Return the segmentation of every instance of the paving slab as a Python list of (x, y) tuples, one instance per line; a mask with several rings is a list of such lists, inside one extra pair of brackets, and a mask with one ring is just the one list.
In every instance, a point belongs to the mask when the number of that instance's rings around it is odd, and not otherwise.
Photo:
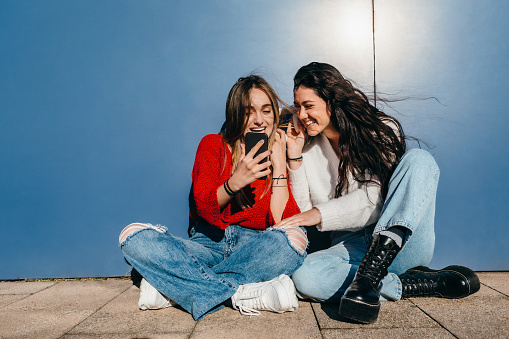
[(171, 307), (166, 309), (141, 311), (137, 305), (139, 294), (139, 288), (132, 286), (90, 317), (68, 332), (69, 336), (75, 336), (85, 337), (88, 335), (112, 338), (119, 337), (136, 337), (155, 338), (159, 337), (170, 338), (188, 338), (195, 326), (195, 322), (190, 314), (179, 308)]
[(24, 298), (28, 297), (30, 295), (26, 295), (19, 294), (15, 295), (0, 295), (0, 309), (15, 302)]
[(93, 313), (93, 311), (78, 310), (72, 311), (48, 311), (44, 310), (22, 311), (0, 311), (0, 338), (58, 338), (75, 325)]
[(17, 282), (10, 281), (12, 282), (0, 282), (0, 295), (11, 295), (22, 294), (27, 295), (35, 293), (50, 287), (58, 283), (55, 281), (35, 282), (15, 281)]
[(245, 316), (240, 314), (239, 311), (228, 308), (224, 308), (219, 311), (209, 315), (198, 322), (190, 339), (203, 338), (311, 338), (321, 338), (320, 330), (317, 324), (310, 304), (306, 302), (299, 302), (299, 308), (292, 312), (288, 312), (281, 314), (277, 314), (269, 312), (263, 312), (258, 316)]
[(459, 338), (509, 338), (509, 297), (508, 297), (481, 284), (481, 290), (475, 294), (465, 298), (461, 299), (423, 298), (412, 298), (411, 301), (418, 307), (452, 333)]
[(72, 310), (96, 310), (127, 289), (133, 284), (129, 281), (123, 280), (98, 280), (96, 281), (76, 280), (74, 281), (62, 281), (23, 300), (10, 306), (10, 310)]
[(391, 329), (381, 328), (372, 328), (368, 329), (364, 328), (354, 328), (352, 329), (326, 329), (322, 330), (322, 336), (324, 339), (347, 338), (356, 339), (363, 338), (361, 339), (378, 338), (382, 339), (391, 338), (435, 338), (442, 339), (440, 338), (449, 339), (455, 337), (446, 330), (442, 328), (395, 328)]
[(68, 339), (86, 339), (97, 338), (120, 339), (134, 339), (138, 338), (143, 339), (186, 339), (190, 337), (185, 334), (176, 334), (170, 333), (172, 334), (150, 334), (146, 335), (114, 334), (109, 334), (105, 336), (101, 336), (90, 334), (67, 334), (59, 338)]
[(109, 281), (73, 281), (59, 282), (34, 294), (6, 306), (0, 309), (0, 338), (33, 338), (37, 337), (46, 338), (59, 337), (95, 312), (129, 287), (131, 282), (116, 280)]
[(312, 305), (321, 329), (351, 329), (388, 328), (437, 328), (441, 326), (410, 302), (406, 300), (395, 302), (385, 301), (381, 302), (381, 308), (377, 322), (370, 324), (361, 324), (352, 322), (345, 318), (341, 317), (338, 313), (339, 304), (325, 304), (313, 303)]
[(483, 272), (479, 274), (482, 284), (479, 292), (466, 298), (456, 300), (433, 298), (413, 298), (396, 302), (383, 302), (378, 322), (368, 325), (356, 324), (340, 317), (337, 312), (338, 305), (301, 302), (298, 310), (281, 314), (262, 312), (260, 316), (243, 316), (238, 311), (226, 308), (212, 314), (197, 322), (185, 311), (176, 307), (154, 311), (140, 311), (137, 306), (139, 289), (133, 286), (131, 281), (118, 279), (28, 282), (0, 282), (0, 338), (152, 338), (355, 338), (405, 338), (409, 337), (438, 338), (509, 338), (509, 319), (508, 272)]
[(509, 296), (509, 272), (479, 272), (478, 275), (480, 279), (481, 283), (497, 291)]

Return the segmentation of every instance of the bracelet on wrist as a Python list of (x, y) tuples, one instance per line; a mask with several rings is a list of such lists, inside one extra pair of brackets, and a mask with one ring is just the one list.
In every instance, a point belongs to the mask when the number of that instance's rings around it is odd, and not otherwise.
[(235, 196), (238, 192), (239, 191), (233, 191), (230, 187), (228, 183), (229, 179), (228, 180), (224, 182), (223, 186), (227, 194), (231, 197)]
[(287, 156), (287, 161), (302, 161), (303, 159), (303, 157), (301, 156), (297, 158), (288, 158)]
[[(276, 185), (279, 185), (279, 180), (284, 180), (289, 179), (283, 174), (279, 175), (278, 177), (272, 178), (273, 182), (274, 180), (276, 181)], [(274, 185), (273, 187), (275, 187)]]

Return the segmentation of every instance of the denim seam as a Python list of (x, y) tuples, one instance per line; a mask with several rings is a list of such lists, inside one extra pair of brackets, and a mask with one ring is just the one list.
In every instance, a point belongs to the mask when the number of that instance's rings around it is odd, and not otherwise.
[[(197, 309), (196, 308), (197, 318), (199, 318), (205, 313), (209, 310), (230, 298), (233, 296), (238, 288), (238, 286), (234, 286), (228, 282), (223, 279), (218, 279), (224, 282), (229, 286), (230, 286), (229, 290), (224, 293), (208, 303)], [(233, 289), (234, 291), (235, 292), (231, 293)], [(230, 296), (228, 297), (224, 297), (228, 295)]]
[[(200, 316), (208, 310), (224, 301), (223, 297), (229, 293), (234, 289), (238, 288), (238, 286), (232, 284), (222, 278), (216, 279), (224, 283), (230, 287), (229, 290), (222, 295), (212, 300), (196, 310), (196, 312)], [(202, 276), (211, 281), (213, 280), (206, 271), (193, 254), (190, 253), (180, 239), (175, 238), (175, 240), (179, 242), (184, 250), (201, 270)], [(205, 312), (201, 311), (205, 308)], [(219, 302), (216, 301), (219, 300)]]
[(193, 260), (197, 266), (199, 266), (202, 272), (201, 273), (203, 277), (209, 280), (213, 280), (208, 274), (201, 264), (192, 253), (189, 252), (184, 244), (181, 239), (175, 238), (176, 241), (180, 243), (181, 246), (184, 250), (189, 256), (189, 257), (193, 259)]

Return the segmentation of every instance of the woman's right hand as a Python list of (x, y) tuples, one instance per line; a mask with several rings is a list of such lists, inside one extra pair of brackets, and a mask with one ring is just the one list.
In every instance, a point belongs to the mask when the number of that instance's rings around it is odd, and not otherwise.
[(321, 221), (321, 215), (318, 209), (312, 208), (313, 209), (292, 216), (281, 221), (277, 223), (272, 227), (276, 228), (279, 227), (292, 225), (293, 226), (311, 226), (319, 224)]
[(255, 157), (254, 156), (263, 144), (266, 141), (261, 140), (255, 145), (247, 155), (245, 153), (245, 145), (241, 143), (241, 157), (235, 170), (228, 182), (229, 187), (234, 191), (238, 191), (261, 177), (269, 175), (271, 171), (270, 168), (271, 162), (267, 161), (260, 164), (261, 160), (267, 157), (272, 153), (268, 150)]
[[(304, 144), (305, 140), (305, 136), (304, 127), (301, 122), (297, 119), (290, 119), (287, 129), (286, 133), (287, 137), (287, 158), (297, 158), (301, 157)], [(293, 127), (293, 121), (297, 120), (297, 124)]]

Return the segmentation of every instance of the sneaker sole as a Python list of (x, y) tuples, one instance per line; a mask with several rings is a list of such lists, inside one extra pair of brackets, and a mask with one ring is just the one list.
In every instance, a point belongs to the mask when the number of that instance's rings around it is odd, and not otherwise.
[(288, 298), (290, 301), (290, 306), (287, 311), (293, 311), (297, 309), (298, 309), (298, 299), (296, 295), (296, 289), (292, 279), (288, 276), (284, 274), (283, 282), (284, 280), (284, 284), (286, 284), (285, 289), (287, 293)]
[[(277, 278), (280, 284), (281, 285), (274, 286), (279, 296), (285, 295), (286, 297), (284, 301), (280, 296), (280, 303), (281, 309), (276, 313), (290, 312), (295, 310), (298, 306), (298, 302), (299, 301), (295, 302), (296, 296), (296, 290), (292, 280), (289, 276), (285, 275), (281, 275)], [(294, 305), (297, 304), (297, 307)]]

